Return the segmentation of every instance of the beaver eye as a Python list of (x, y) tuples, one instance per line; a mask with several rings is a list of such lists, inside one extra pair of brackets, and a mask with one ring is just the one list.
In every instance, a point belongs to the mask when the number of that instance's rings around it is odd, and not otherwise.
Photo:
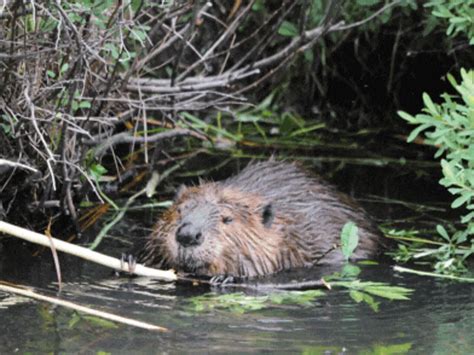
[(232, 217), (227, 216), (223, 216), (225, 217), (222, 217), (222, 222), (225, 224), (229, 224), (233, 222), (233, 221)]

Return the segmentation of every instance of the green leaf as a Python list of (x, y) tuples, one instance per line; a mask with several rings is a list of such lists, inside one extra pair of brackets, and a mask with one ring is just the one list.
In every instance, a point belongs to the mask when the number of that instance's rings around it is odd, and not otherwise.
[(331, 286), (339, 286), (347, 288), (350, 290), (354, 290), (372, 294), (380, 297), (385, 298), (392, 300), (408, 300), (410, 295), (414, 290), (403, 287), (397, 286), (393, 286), (380, 282), (363, 281), (357, 280), (353, 280), (351, 281), (335, 281), (331, 282)]
[(223, 309), (235, 313), (242, 314), (251, 311), (256, 311), (274, 306), (276, 304), (297, 304), (306, 306), (310, 305), (313, 300), (325, 294), (322, 290), (308, 290), (306, 291), (294, 291), (276, 292), (272, 293), (267, 296), (251, 296), (240, 293), (234, 293), (218, 295), (214, 294), (206, 294), (201, 296), (193, 297), (190, 301), (193, 312), (201, 312), (214, 309)]
[(354, 278), (358, 276), (360, 274), (361, 270), (360, 268), (354, 265), (348, 263), (344, 265), (341, 272), (341, 276), (344, 278)]
[(445, 228), (441, 225), (437, 225), (436, 228), (437, 231), (441, 236), (442, 237), (449, 242), (450, 240), (450, 238)]
[(257, 12), (261, 11), (265, 9), (264, 2), (264, 0), (258, 0), (253, 4), (252, 9), (253, 11)]
[(397, 111), (397, 114), (402, 118), (410, 123), (414, 124), (418, 122), (417, 121), (415, 117), (403, 111)]
[(453, 167), (447, 160), (443, 159), (442, 158), (441, 162), (443, 174), (449, 179), (452, 181), (456, 181), (455, 174)]
[(364, 298), (364, 294), (362, 292), (355, 290), (351, 290), (350, 293), (349, 292), (351, 298), (357, 303), (358, 303), (362, 302)]
[(132, 11), (135, 12), (142, 6), (143, 0), (131, 0)]
[(262, 117), (258, 115), (254, 114), (246, 113), (238, 113), (236, 116), (236, 121), (238, 122), (242, 122), (246, 123), (251, 122), (257, 122), (262, 121)]
[(419, 134), (424, 130), (425, 130), (431, 126), (430, 124), (423, 124), (413, 130), (410, 134), (407, 139), (407, 142), (411, 142), (416, 139)]
[(385, 345), (377, 344), (373, 346), (373, 349), (367, 354), (374, 355), (400, 355), (409, 353), (412, 347), (412, 343), (404, 343), (402, 344)]
[(96, 181), (100, 181), (100, 179), (107, 171), (107, 169), (101, 165), (99, 164), (92, 164), (92, 165), (89, 170), (91, 177)]
[(289, 37), (294, 37), (298, 35), (298, 30), (296, 25), (288, 21), (283, 21), (278, 30), (278, 34)]
[(429, 111), (431, 114), (435, 116), (439, 114), (439, 113), (435, 106), (430, 97), (427, 93), (423, 93), (423, 100), (426, 107)]
[(361, 6), (371, 6), (379, 3), (381, 1), (379, 0), (357, 0), (356, 3)]
[(349, 294), (354, 301), (358, 303), (363, 302), (364, 302), (370, 306), (375, 312), (378, 312), (380, 303), (375, 301), (374, 298), (366, 293), (355, 290), (351, 290)]
[(383, 285), (376, 284), (374, 285), (369, 285), (363, 288), (364, 291), (371, 294), (384, 298), (392, 300), (409, 300), (409, 294), (413, 291), (407, 288), (395, 286)]
[(68, 327), (71, 329), (75, 328), (78, 323), (80, 322), (81, 318), (79, 314), (75, 312), (71, 318), (68, 323)]
[(310, 305), (312, 301), (319, 297), (323, 296), (325, 293), (320, 290), (309, 290), (305, 291), (291, 291), (279, 293), (274, 293), (268, 296), (270, 301), (276, 304), (293, 304)]
[(68, 70), (69, 66), (69, 64), (68, 63), (64, 63), (61, 67), (60, 69), (60, 73), (63, 74)]
[(305, 50), (303, 54), (306, 61), (310, 63), (313, 63), (314, 61), (314, 51), (311, 49), (307, 49), (309, 50)]
[(272, 91), (268, 96), (263, 99), (263, 101), (258, 104), (252, 111), (253, 112), (258, 112), (266, 110), (271, 108), (272, 103), (275, 96), (275, 91)]
[(358, 227), (351, 221), (346, 223), (342, 229), (341, 234), (341, 243), (342, 253), (347, 261), (351, 256), (358, 244), (359, 239), (358, 232)]
[(119, 328), (117, 324), (113, 322), (99, 317), (88, 315), (84, 315), (83, 318), (92, 324), (99, 327), (107, 329), (112, 329)]
[(379, 263), (373, 260), (360, 260), (362, 261), (358, 261), (357, 264), (362, 265), (379, 265)]
[(471, 193), (464, 193), (464, 194), (457, 198), (452, 202), (451, 207), (452, 208), (454, 209), (459, 207), (467, 202), (471, 199), (472, 195)]
[(471, 212), (466, 215), (462, 216), (461, 220), (462, 221), (460, 222), (465, 224), (471, 221), (474, 217), (474, 212)]
[(81, 101), (78, 106), (80, 108), (87, 109), (91, 108), (91, 103), (88, 101)]

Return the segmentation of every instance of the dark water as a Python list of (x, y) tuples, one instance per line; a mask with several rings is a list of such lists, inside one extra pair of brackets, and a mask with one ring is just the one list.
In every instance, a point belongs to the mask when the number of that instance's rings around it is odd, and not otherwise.
[[(277, 305), (267, 309), (239, 314), (224, 309), (195, 312), (189, 299), (204, 292), (190, 286), (167, 284), (141, 279), (130, 280), (103, 275), (96, 278), (80, 277), (74, 282), (67, 283), (62, 294), (63, 298), (169, 328), (170, 332), (165, 335), (121, 325), (113, 329), (82, 316), (79, 320), (71, 311), (28, 300), (21, 301), (4, 294), (0, 295), (0, 312), (3, 332), (0, 336), (0, 353), (25, 352), (77, 352), (90, 353), (101, 351), (116, 353), (206, 352), (235, 353), (268, 351), (282, 353), (366, 353), (380, 354), (413, 353), (470, 354), (474, 348), (474, 293), (472, 285), (439, 281), (394, 273), (388, 266), (371, 266), (364, 269), (363, 279), (379, 280), (416, 289), (410, 301), (381, 301), (379, 312), (375, 312), (365, 304), (356, 304), (349, 296), (347, 291), (339, 289), (331, 291), (308, 306), (288, 305)], [(54, 294), (52, 284), (46, 292)]]
[[(272, 305), (264, 309), (242, 313), (217, 308), (197, 311), (192, 301), (195, 297), (208, 293), (223, 294), (223, 291), (188, 285), (160, 283), (149, 279), (118, 277), (104, 268), (69, 257), (61, 257), (64, 285), (61, 297), (84, 305), (169, 328), (169, 333), (158, 333), (120, 325), (106, 324), (63, 308), (0, 293), (0, 353), (95, 353), (99, 352), (122, 353), (237, 353), (262, 352), (318, 354), (322, 353), (375, 354), (396, 354), (405, 353), (428, 354), (466, 354), (474, 352), (474, 285), (396, 273), (390, 265), (364, 266), (360, 278), (367, 281), (383, 281), (390, 284), (415, 289), (410, 301), (392, 301), (376, 298), (380, 302), (379, 311), (375, 313), (366, 303), (354, 303), (346, 289), (335, 289), (316, 299), (309, 305), (288, 304), (284, 305)], [(366, 189), (354, 186), (381, 222), (419, 218), (418, 225), (429, 225), (444, 200), (445, 196), (441, 198), (423, 180), (419, 189), (410, 181), (407, 190), (403, 190), (403, 182), (397, 180), (397, 194), (391, 193), (391, 201), (376, 198)], [(48, 252), (32, 259), (30, 253), (17, 246), (14, 252), (7, 245), (0, 257), (0, 279), (38, 287), (38, 291), (55, 296), (57, 291), (54, 272)], [(123, 220), (110, 234), (125, 239), (148, 234), (136, 219)], [(118, 255), (130, 246), (110, 239), (101, 247), (112, 255)], [(304, 272), (306, 278), (316, 279), (335, 270), (312, 269)], [(428, 199), (435, 210), (420, 208), (419, 203)], [(392, 173), (385, 189), (391, 189), (398, 175)], [(364, 174), (358, 174), (351, 181), (364, 181)], [(286, 280), (294, 279), (295, 273), (280, 276)], [(399, 202), (408, 200), (418, 203), (414, 206)], [(353, 186), (349, 184), (342, 188), (350, 192)], [(383, 184), (381, 178), (371, 185)]]

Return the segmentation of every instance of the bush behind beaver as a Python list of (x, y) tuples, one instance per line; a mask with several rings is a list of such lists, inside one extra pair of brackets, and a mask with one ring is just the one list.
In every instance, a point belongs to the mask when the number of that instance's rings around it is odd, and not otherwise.
[(371, 258), (381, 250), (382, 235), (360, 206), (317, 176), (311, 175), (294, 163), (271, 161), (252, 163), (237, 175), (221, 182), (204, 182), (197, 186), (181, 188), (176, 197), (174, 204), (165, 212), (147, 241), (144, 260), (146, 264), (162, 268), (171, 268), (200, 275), (250, 277), (266, 275), (290, 268), (311, 266), (316, 263), (331, 264), (341, 263), (344, 259), (338, 246), (342, 228), (346, 222), (352, 221), (359, 227), (359, 244), (353, 255), (353, 259)]

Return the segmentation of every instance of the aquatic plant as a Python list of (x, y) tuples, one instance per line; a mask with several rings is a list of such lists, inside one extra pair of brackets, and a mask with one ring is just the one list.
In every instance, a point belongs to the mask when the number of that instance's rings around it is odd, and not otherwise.
[[(227, 293), (223, 294), (217, 293), (209, 293), (191, 298), (189, 299), (191, 311), (196, 312), (207, 312), (216, 309), (226, 310), (233, 313), (243, 313), (277, 307), (280, 305), (295, 305), (305, 307), (311, 306), (318, 299), (324, 296), (330, 298), (330, 292), (325, 292), (319, 289), (307, 290), (279, 290), (267, 288), (265, 292), (259, 295), (251, 295), (240, 292)], [(378, 312), (380, 305), (380, 299), (395, 301), (400, 301), (409, 300), (411, 294), (414, 290), (404, 287), (391, 285), (381, 282), (362, 281), (358, 279), (352, 278), (347, 279), (347, 275), (344, 275), (345, 281), (340, 279), (342, 274), (335, 274), (328, 277), (331, 281), (327, 283), (336, 288), (347, 289), (352, 300), (357, 303), (363, 302), (369, 306), (373, 311)]]

